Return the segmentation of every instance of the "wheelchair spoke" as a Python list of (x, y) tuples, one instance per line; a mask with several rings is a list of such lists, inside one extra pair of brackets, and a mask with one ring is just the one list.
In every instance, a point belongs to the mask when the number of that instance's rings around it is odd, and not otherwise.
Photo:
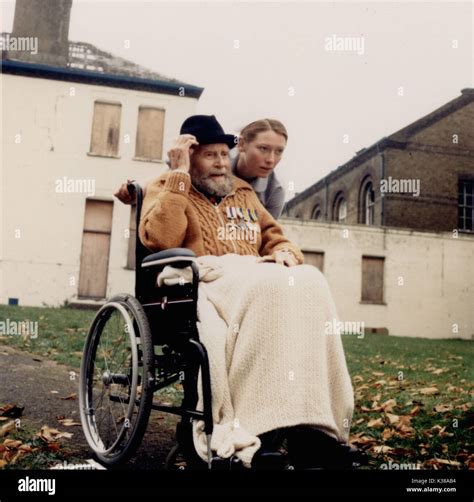
[[(81, 417), (87, 441), (102, 461), (111, 465), (119, 461), (141, 439), (151, 408), (153, 390), (150, 379), (145, 379), (147, 369), (152, 375), (153, 359), (153, 348), (148, 323), (139, 303), (132, 298), (117, 297), (117, 301), (112, 300), (101, 308), (94, 319), (86, 345), (85, 353), (86, 357), (81, 368)], [(142, 361), (144, 349), (148, 362), (145, 366)]]

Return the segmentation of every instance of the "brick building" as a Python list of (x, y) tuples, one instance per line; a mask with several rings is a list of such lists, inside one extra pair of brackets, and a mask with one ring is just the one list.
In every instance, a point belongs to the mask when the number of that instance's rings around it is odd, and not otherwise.
[(474, 89), (463, 89), (460, 96), (424, 117), (359, 152), (350, 160), (290, 200), (285, 207), (283, 216), (311, 220), (339, 222), (351, 225), (364, 224), (369, 225), (406, 228), (424, 231), (452, 231), (456, 229), (467, 232), (474, 232)]

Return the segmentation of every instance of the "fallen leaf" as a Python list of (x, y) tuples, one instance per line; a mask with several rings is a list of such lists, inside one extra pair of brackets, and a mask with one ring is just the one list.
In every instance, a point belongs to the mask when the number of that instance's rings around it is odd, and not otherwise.
[(439, 393), (439, 391), (437, 387), (425, 387), (427, 388), (423, 388), (418, 391), (420, 394), (427, 395), (434, 395)]
[(0, 416), (4, 417), (17, 418), (22, 415), (22, 414), (24, 410), (24, 406), (20, 406), (15, 403), (16, 404), (7, 404), (0, 408)]
[(363, 418), (358, 419), (355, 423), (357, 425), (358, 425), (364, 422), (366, 420)]
[(60, 446), (58, 442), (52, 442), (47, 444), (49, 445), (47, 446), (48, 450), (53, 452), (57, 452), (60, 450)]
[(45, 425), (41, 428), (41, 429), (39, 433), (37, 433), (37, 436), (47, 442), (51, 442), (57, 439), (64, 438), (70, 438), (72, 437), (72, 433), (62, 432), (56, 429), (51, 428)]
[(360, 382), (364, 380), (363, 376), (359, 375), (357, 375), (353, 377), (353, 381), (356, 382)]
[(437, 463), (444, 465), (454, 466), (457, 467), (461, 466), (461, 463), (457, 461), (442, 459), (434, 459), (432, 460), (436, 460)]
[(64, 419), (60, 419), (58, 420), (62, 425), (67, 427), (72, 426), (78, 426), (82, 425), (78, 422), (76, 422), (72, 419), (70, 418), (66, 418)]
[(388, 418), (390, 426), (391, 425), (395, 424), (398, 422), (399, 422), (400, 417), (397, 415), (390, 413), (386, 413), (386, 417)]
[(372, 371), (372, 375), (377, 376), (383, 376), (386, 374), (383, 372), (374, 371), (373, 373)]
[(386, 380), (378, 380), (380, 381), (376, 381), (373, 385), (373, 387), (378, 388), (378, 387), (382, 387), (387, 384)]
[(389, 439), (394, 435), (394, 431), (391, 429), (387, 428), (386, 427), (382, 433), (382, 439), (385, 441)]
[(65, 397), (60, 398), (63, 400), (76, 400), (77, 398), (77, 394), (75, 393), (73, 393)]
[(418, 415), (421, 410), (420, 406), (416, 405), (410, 410), (409, 414), (413, 416)]
[(392, 412), (394, 406), (398, 405), (397, 404), (395, 399), (389, 399), (389, 400), (381, 404), (383, 411), (390, 413)]
[(0, 437), (2, 437), (9, 433), (10, 432), (15, 429), (15, 422), (13, 421), (11, 421), (0, 427)]
[(374, 453), (387, 453), (392, 451), (393, 449), (394, 448), (384, 445), (377, 445), (379, 446), (374, 446), (373, 449)]
[(19, 440), (7, 439), (5, 441), (4, 439), (3, 445), (7, 448), (11, 449), (15, 449), (21, 445), (22, 443), (23, 442)]
[(439, 404), (441, 405), (437, 405), (434, 407), (434, 411), (438, 413), (444, 413), (453, 409), (453, 406), (451, 405)]
[(373, 419), (368, 422), (367, 426), (371, 428), (381, 428), (385, 425), (384, 424), (381, 418)]

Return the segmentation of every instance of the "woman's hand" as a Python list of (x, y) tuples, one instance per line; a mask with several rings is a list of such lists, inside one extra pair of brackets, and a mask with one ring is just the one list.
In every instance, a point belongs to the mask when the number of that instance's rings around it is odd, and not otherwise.
[(258, 263), (273, 261), (277, 263), (277, 264), (281, 264), (289, 267), (298, 265), (298, 262), (295, 256), (291, 251), (287, 250), (278, 250), (271, 254), (272, 255), (267, 255), (257, 260)]
[(179, 136), (173, 144), (168, 152), (168, 154), (170, 161), (170, 170), (179, 169), (189, 173), (190, 165), (190, 150), (193, 145), (200, 145), (197, 141), (195, 136), (187, 134)]

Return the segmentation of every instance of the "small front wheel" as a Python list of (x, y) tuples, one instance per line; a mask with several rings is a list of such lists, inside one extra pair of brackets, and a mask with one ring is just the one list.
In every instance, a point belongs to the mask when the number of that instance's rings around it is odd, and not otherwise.
[(127, 295), (117, 295), (105, 304), (96, 314), (86, 339), (81, 367), (79, 400), (82, 426), (88, 443), (99, 460), (106, 466), (112, 466), (124, 462), (134, 453), (140, 444), (147, 426), (153, 399), (154, 369), (154, 350), (148, 321), (141, 305), (134, 297)]

